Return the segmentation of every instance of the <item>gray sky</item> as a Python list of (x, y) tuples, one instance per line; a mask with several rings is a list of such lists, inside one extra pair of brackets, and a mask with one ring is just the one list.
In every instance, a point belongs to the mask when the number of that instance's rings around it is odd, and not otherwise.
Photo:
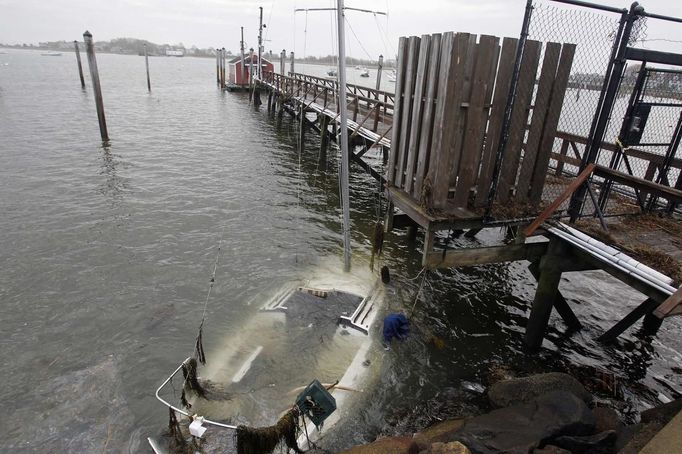
[[(238, 51), (240, 26), (244, 26), (247, 48), (257, 44), (258, 6), (263, 6), (267, 32), (266, 51), (295, 50), (297, 55), (323, 55), (336, 53), (333, 43), (335, 22), (330, 12), (293, 13), (294, 8), (330, 7), (335, 5), (335, 0), (94, 0), (0, 0), (0, 42), (15, 43), (80, 39), (84, 30), (90, 30), (97, 41), (120, 37), (144, 38), (152, 42), (175, 44), (181, 42), (186, 46), (210, 47), (223, 46), (233, 51)], [(399, 36), (450, 31), (460, 31), (501, 36), (519, 36), (525, 0), (346, 0), (346, 6), (388, 11), (388, 18), (349, 11), (347, 34), (348, 55), (375, 59), (379, 53), (389, 56), (395, 56)], [(648, 38), (682, 41), (682, 25), (657, 21), (648, 28)], [(644, 0), (643, 4), (649, 12), (682, 17), (682, 0)], [(648, 41), (646, 47), (682, 53), (682, 42)], [(602, 4), (625, 8), (629, 0), (601, 0)]]

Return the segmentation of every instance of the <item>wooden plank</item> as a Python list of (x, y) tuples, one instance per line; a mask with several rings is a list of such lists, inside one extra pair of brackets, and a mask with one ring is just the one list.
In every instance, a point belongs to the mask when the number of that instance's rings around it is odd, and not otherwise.
[[(479, 46), (477, 43), (477, 35), (470, 35), (467, 48), (467, 53), (468, 57), (465, 62), (464, 71), (464, 78), (461, 87), (456, 89), (462, 93), (462, 100), (461, 107), (465, 107), (460, 111), (463, 117), (461, 130), (456, 131), (456, 139), (459, 143), (459, 147), (463, 147), (466, 131), (466, 125), (469, 115), (470, 99), (472, 91), (474, 75), (474, 71), (479, 53)], [(450, 174), (450, 179), (449, 190), (454, 190), (456, 186), (459, 172), (460, 161), (464, 150), (460, 148), (457, 152), (458, 157)]]
[(387, 167), (387, 173), (386, 178), (389, 185), (393, 185), (395, 176), (396, 152), (400, 143), (401, 115), (403, 100), (403, 85), (405, 76), (407, 43), (407, 38), (401, 37), (399, 40), (399, 46), (396, 67), (396, 85), (395, 98), (393, 112), (394, 110), (391, 145), (391, 150), (389, 154), (389, 161)]
[(447, 250), (444, 255), (442, 251), (429, 252), (426, 256), (426, 261), (425, 265), (430, 268), (438, 267), (442, 268), (474, 266), (513, 261), (526, 260), (537, 260), (546, 252), (547, 248), (548, 242), (535, 242), (537, 243), (515, 244), (476, 248), (468, 248)]
[(597, 165), (594, 173), (598, 176), (608, 178), (616, 182), (636, 189), (643, 190), (674, 203), (682, 203), (682, 191), (677, 189), (662, 185), (618, 171)]
[(546, 219), (550, 217), (559, 206), (583, 183), (584, 183), (594, 170), (597, 165), (590, 163), (566, 188), (562, 194), (556, 199), (531, 223), (523, 232), (526, 237), (530, 236)]
[(485, 142), (477, 184), (475, 207), (481, 207), (486, 205), (491, 183), (492, 173), (495, 161), (495, 156), (499, 142), (505, 111), (505, 103), (508, 95), (514, 67), (514, 59), (518, 40), (513, 38), (504, 38), (499, 61), (492, 104), (488, 126), (485, 138)]
[[(438, 89), (433, 123), (431, 156), (428, 173), (430, 200), (425, 200), (429, 208), (437, 207), (443, 208), (447, 194), (447, 180), (449, 173), (443, 168), (442, 163), (447, 152), (445, 148), (448, 141), (449, 126), (445, 118), (448, 111), (449, 102), (448, 97), (453, 95), (454, 79), (451, 75), (454, 71), (456, 62), (453, 56), (455, 41), (455, 35), (451, 32), (447, 32), (442, 36), (441, 45), (440, 66), (437, 85)], [(436, 202), (434, 194), (436, 182), (440, 183), (438, 196), (444, 200)], [(445, 187), (445, 196), (443, 196), (443, 183), (439, 182), (446, 180)]]
[(465, 130), (456, 186), (453, 203), (457, 206), (466, 207), (468, 203), (470, 192), (478, 173), (484, 139), (484, 134), (488, 116), (486, 107), (490, 102), (489, 95), (493, 92), (490, 88), (494, 83), (494, 78), (491, 78), (491, 69), (497, 59), (498, 46), (499, 38), (488, 35), (482, 35), (477, 50), (478, 54), (474, 70)]
[(503, 154), (502, 166), (498, 185), (497, 200), (503, 204), (509, 200), (511, 188), (515, 185), (521, 152), (521, 147), (526, 129), (530, 104), (540, 55), (541, 43), (537, 41), (528, 40), (525, 45), (515, 99), (510, 123), (509, 134)]
[(520, 172), (517, 185), (516, 200), (522, 202), (527, 202), (529, 195), (531, 181), (541, 141), (549, 104), (553, 84), (555, 79), (561, 51), (561, 44), (551, 42), (546, 45), (544, 57), (535, 100), (532, 115), (528, 137), (524, 151)]
[(412, 131), (410, 135), (407, 151), (407, 161), (405, 178), (404, 183), (404, 190), (409, 193), (411, 192), (413, 185), (414, 172), (418, 155), (418, 147), (421, 134), (423, 130), (422, 123), (422, 116), (424, 104), (423, 98), (424, 96), (427, 71), (430, 63), (429, 58), (431, 37), (428, 35), (422, 35), (421, 40), (416, 75), (415, 87), (412, 110), (412, 117), (410, 125)]
[(555, 173), (555, 176), (561, 176), (563, 171), (564, 165), (565, 163), (563, 158), (566, 157), (569, 145), (569, 141), (563, 139), (559, 154), (561, 158), (557, 158), (555, 153), (552, 156), (557, 162)]
[(563, 44), (558, 68), (556, 78), (553, 84), (550, 103), (544, 125), (542, 139), (540, 144), (530, 187), (530, 198), (531, 202), (535, 207), (539, 204), (546, 179), (548, 171), (548, 167), (565, 96), (576, 48), (576, 44)]
[(662, 319), (670, 315), (682, 302), (682, 286), (674, 293), (668, 298), (653, 312), (656, 317)]
[(466, 33), (458, 33), (454, 38), (450, 49), (444, 45), (442, 50), (447, 60), (442, 61), (441, 72), (443, 79), (439, 80), (439, 94), (434, 122), (434, 149), (437, 153), (430, 172), (432, 185), (433, 207), (441, 210), (446, 208), (450, 182), (450, 176), (458, 163), (461, 150), (461, 134), (464, 118), (462, 111), (463, 87), (468, 56), (469, 40), (470, 35)]
[(440, 64), (441, 40), (441, 34), (434, 34), (431, 38), (431, 45), (428, 69), (428, 74), (426, 80), (426, 97), (424, 104), (417, 162), (417, 168), (415, 174), (415, 181), (412, 193), (413, 197), (419, 200), (421, 196), (424, 179), (429, 169), (429, 161), (431, 154), (431, 150), (434, 115), (438, 85), (438, 79)]
[(392, 150), (397, 151), (397, 168), (394, 180), (394, 185), (402, 188), (404, 185), (404, 174), (408, 157), (408, 149), (410, 136), (413, 132), (413, 127), (411, 123), (413, 104), (412, 100), (415, 88), (417, 67), (419, 52), (420, 38), (415, 36), (410, 36), (408, 43), (408, 49), (406, 73), (404, 83), (404, 96), (401, 115), (402, 117), (401, 121), (400, 142), (398, 148)]

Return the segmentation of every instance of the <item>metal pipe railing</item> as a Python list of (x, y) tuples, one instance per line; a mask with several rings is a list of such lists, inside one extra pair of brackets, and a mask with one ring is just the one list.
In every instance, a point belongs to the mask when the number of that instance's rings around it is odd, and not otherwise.
[[(192, 415), (185, 411), (181, 409), (174, 406), (162, 398), (159, 394), (162, 390), (192, 357), (189, 357), (181, 363), (175, 370), (157, 389), (155, 395), (158, 400), (166, 406), (171, 409), (187, 417), (192, 418)], [(236, 430), (237, 426), (222, 423), (209, 420), (204, 418), (203, 422), (207, 424), (228, 429)]]

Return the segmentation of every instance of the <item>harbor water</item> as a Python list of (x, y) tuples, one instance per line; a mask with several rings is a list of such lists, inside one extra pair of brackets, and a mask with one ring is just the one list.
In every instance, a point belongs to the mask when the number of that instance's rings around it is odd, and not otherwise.
[[(6, 414), (0, 421), (0, 452), (148, 452), (145, 439), (163, 432), (169, 413), (154, 397), (155, 388), (192, 352), (219, 244), (215, 286), (207, 305), (203, 339), (208, 361), (221, 354), (219, 347), (258, 311), (260, 296), (288, 283), (302, 280), (320, 266), (342, 267), (341, 220), (338, 192), (338, 149), (320, 158), (318, 137), (308, 132), (301, 154), (298, 150), (298, 124), (286, 115), (280, 120), (251, 105), (244, 93), (223, 93), (217, 89), (213, 59), (151, 57), (150, 61), (152, 92), (147, 92), (144, 57), (100, 54), (98, 61), (111, 143), (101, 144), (89, 75), (85, 91), (80, 86), (74, 54), (46, 58), (37, 51), (8, 49), (0, 58), (0, 355), (3, 379), (0, 400)], [(523, 350), (523, 334), (536, 284), (524, 262), (429, 272), (422, 286), (420, 240), (411, 243), (403, 230), (388, 234), (379, 264), (388, 266), (392, 277), (382, 314), (403, 311), (412, 315), (412, 334), (407, 341), (377, 352), (375, 379), (351, 414), (335, 427), (323, 446), (333, 451), (401, 430), (401, 417), (448, 389), (466, 401), (471, 383), (484, 384), (491, 368), (505, 366), (522, 373), (588, 366), (616, 376), (625, 389), (623, 412), (642, 410), (671, 394), (662, 379), (680, 388), (680, 320), (667, 319), (656, 338), (642, 338), (634, 327), (612, 346), (601, 346), (595, 338), (646, 298), (600, 272), (565, 274), (560, 287), (585, 327), (580, 333), (570, 333), (555, 314), (541, 352), (530, 356)], [(382, 208), (377, 182), (355, 164), (351, 168), (351, 202), (353, 266), (368, 268), (372, 230)], [(454, 239), (451, 247), (499, 243), (501, 232), (492, 230), (474, 239)], [(322, 74), (327, 70), (297, 65), (296, 70)], [(391, 90), (385, 71), (382, 87)], [(273, 408), (271, 421), (284, 409)], [(585, 92), (579, 99), (590, 102)]]

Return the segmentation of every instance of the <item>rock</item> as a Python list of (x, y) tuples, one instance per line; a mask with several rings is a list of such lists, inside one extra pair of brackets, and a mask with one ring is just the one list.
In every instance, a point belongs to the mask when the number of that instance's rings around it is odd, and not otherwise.
[(682, 410), (682, 398), (681, 398), (659, 406), (646, 410), (641, 413), (641, 423), (648, 423), (656, 421), (664, 423), (664, 424), (668, 422)]
[(459, 442), (451, 442), (447, 443), (437, 442), (432, 444), (428, 449), (420, 452), (420, 454), (471, 454), (468, 448)]
[(465, 419), (456, 419), (442, 422), (434, 425), (414, 435), (414, 441), (417, 443), (421, 450), (426, 450), (432, 443), (447, 441), (453, 433), (460, 429), (464, 424)]
[(575, 454), (586, 453), (594, 454), (603, 453), (605, 454), (613, 452), (613, 449), (616, 438), (616, 430), (610, 430), (587, 436), (561, 436), (553, 439), (552, 443), (557, 446), (565, 449)]
[(548, 445), (541, 449), (535, 449), (532, 454), (572, 454), (570, 451), (563, 449), (553, 445)]
[(594, 417), (584, 401), (567, 391), (555, 391), (541, 396), (530, 402), (495, 410), (489, 413), (466, 420), (463, 427), (452, 435), (451, 441), (459, 441), (466, 445), (472, 452), (485, 454), (495, 452), (518, 453), (527, 453), (540, 446), (545, 441), (561, 435), (583, 436), (593, 433), (595, 421)]
[(525, 377), (502, 381), (494, 384), (488, 389), (488, 397), (492, 405), (498, 408), (506, 407), (512, 405), (531, 401), (539, 396), (549, 392), (561, 390), (570, 392), (588, 404), (592, 402), (593, 398), (591, 394), (574, 378), (568, 374), (556, 372), (540, 374)]
[(344, 451), (342, 451), (342, 454), (419, 454), (419, 449), (417, 445), (411, 437), (388, 437), (380, 439), (368, 444), (354, 447)]
[(619, 415), (614, 409), (607, 407), (595, 407), (592, 412), (595, 417), (595, 431), (598, 433), (611, 430), (618, 431), (622, 426)]

